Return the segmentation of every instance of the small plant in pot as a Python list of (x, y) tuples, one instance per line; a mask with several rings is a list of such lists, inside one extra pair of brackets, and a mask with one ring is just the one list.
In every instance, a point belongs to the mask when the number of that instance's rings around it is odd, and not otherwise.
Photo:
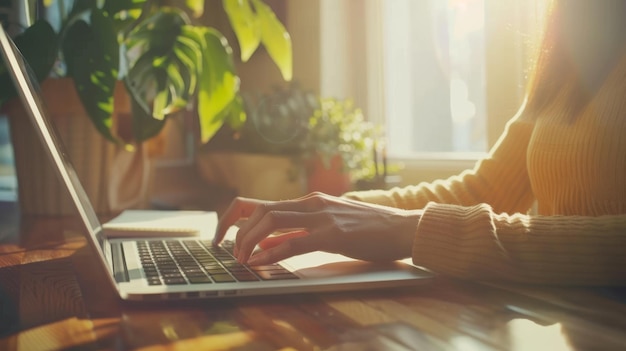
[(319, 108), (315, 110), (309, 120), (308, 132), (306, 137), (305, 150), (301, 159), (306, 161), (308, 178), (308, 190), (325, 192), (334, 195), (340, 195), (345, 192), (352, 189), (352, 185), (359, 180), (372, 178), (378, 171), (376, 144), (382, 135), (381, 127), (365, 120), (362, 111), (354, 106), (352, 100), (343, 100), (332, 98), (322, 98), (319, 102)]
[[(216, 29), (205, 25), (196, 18), (204, 12), (204, 0), (174, 0), (166, 1), (146, 0), (66, 1), (49, 1), (50, 6), (58, 6), (62, 19), (56, 32), (48, 21), (41, 19), (36, 21), (14, 40), (40, 81), (63, 77), (72, 81), (71, 87), (75, 91), (89, 121), (103, 138), (124, 149), (136, 148), (159, 134), (168, 119), (179, 111), (192, 110), (197, 117), (202, 142), (207, 142), (224, 123), (237, 128), (242, 125), (246, 117), (239, 91), (239, 78), (235, 69), (233, 52), (226, 38)], [(292, 62), (291, 42), (288, 34), (269, 6), (261, 0), (223, 0), (222, 4), (238, 42), (242, 61), (247, 61), (260, 45), (264, 46), (286, 80), (291, 79)], [(3, 66), (0, 70), (0, 104), (7, 101), (16, 94)], [(125, 100), (129, 110), (117, 114), (121, 100)], [(93, 155), (92, 159), (100, 159), (100, 155)], [(74, 4), (66, 8), (67, 3)]]

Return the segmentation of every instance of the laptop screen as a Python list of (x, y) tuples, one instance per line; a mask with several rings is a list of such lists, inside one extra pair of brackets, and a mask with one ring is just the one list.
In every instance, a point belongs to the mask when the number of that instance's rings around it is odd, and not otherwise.
[(95, 238), (102, 253), (104, 246), (104, 237), (101, 225), (72, 165), (66, 152), (53, 127), (46, 117), (44, 105), (34, 74), (13, 42), (6, 34), (4, 30), (0, 25), (0, 46), (4, 62), (4, 67), (12, 78), (25, 109), (33, 122), (34, 130), (39, 136), (61, 180), (66, 187), (77, 210), (90, 235)]

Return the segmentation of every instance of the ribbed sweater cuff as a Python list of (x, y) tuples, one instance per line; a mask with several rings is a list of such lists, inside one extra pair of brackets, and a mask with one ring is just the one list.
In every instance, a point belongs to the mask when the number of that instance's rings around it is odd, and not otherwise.
[(413, 264), (427, 268), (437, 273), (464, 278), (478, 278), (483, 275), (481, 271), (492, 263), (493, 258), (480, 254), (491, 251), (497, 252), (502, 250), (492, 250), (500, 247), (497, 243), (491, 209), (488, 205), (482, 204), (470, 207), (434, 203), (430, 202), (425, 208), (418, 226), (412, 250)]

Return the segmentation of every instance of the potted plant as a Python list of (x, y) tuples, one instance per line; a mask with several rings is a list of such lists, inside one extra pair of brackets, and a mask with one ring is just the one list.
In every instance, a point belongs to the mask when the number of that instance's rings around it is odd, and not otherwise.
[(237, 132), (225, 126), (214, 140), (206, 144), (198, 162), (200, 172), (208, 182), (226, 185), (237, 190), (241, 196), (260, 198), (272, 200), (297, 197), (312, 191), (320, 191), (335, 195), (350, 190), (355, 182), (375, 178), (378, 169), (382, 167), (382, 155), (375, 151), (377, 140), (382, 136), (380, 126), (365, 121), (361, 110), (354, 107), (351, 101), (328, 98), (320, 98), (314, 94), (303, 90), (295, 83), (286, 88), (279, 88), (268, 94), (245, 98), (248, 119)]
[(332, 98), (321, 98), (319, 104), (319, 108), (315, 110), (309, 121), (305, 150), (301, 158), (306, 161), (308, 191), (319, 191), (334, 195), (339, 195), (351, 189), (356, 182), (366, 179), (370, 179), (378, 175), (380, 166), (379, 149), (377, 142), (382, 138), (381, 127), (365, 120), (361, 109), (355, 107), (351, 100), (343, 100)]
[[(147, 0), (122, 1), (118, 0), (94, 1), (74, 1), (71, 9), (62, 9), (64, 1), (52, 2), (52, 6), (59, 6), (62, 19), (57, 32), (47, 20), (38, 20), (14, 40), (45, 89), (51, 76), (55, 76), (54, 81), (66, 81), (61, 89), (55, 87), (48, 89), (57, 92), (50, 100), (64, 99), (73, 89), (81, 107), (100, 137), (116, 150), (110, 155), (94, 154), (86, 157), (95, 160), (106, 158), (116, 159), (125, 150), (142, 150), (144, 142), (157, 136), (168, 119), (180, 111), (193, 110), (197, 117), (202, 142), (207, 142), (224, 123), (236, 129), (242, 125), (246, 117), (239, 91), (239, 81), (234, 63), (233, 52), (226, 38), (217, 29), (206, 26), (197, 19), (204, 11), (204, 0), (151, 1)], [(290, 81), (292, 66), (291, 42), (288, 34), (269, 6), (261, 0), (224, 0), (222, 4), (238, 42), (242, 61), (246, 62), (262, 43), (285, 79)], [(0, 72), (0, 102), (3, 103), (15, 94), (6, 72)], [(31, 144), (37, 141), (16, 144), (16, 168), (20, 172), (19, 144)], [(136, 156), (126, 156), (124, 162), (134, 167)], [(127, 172), (135, 179), (138, 169)], [(89, 136), (87, 143), (96, 142)], [(20, 140), (21, 136), (14, 136), (13, 140)], [(118, 183), (129, 183), (122, 178)]]

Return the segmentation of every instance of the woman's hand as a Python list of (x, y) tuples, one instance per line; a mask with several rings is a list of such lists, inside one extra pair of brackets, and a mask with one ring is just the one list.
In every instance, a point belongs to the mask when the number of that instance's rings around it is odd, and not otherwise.
[[(323, 251), (342, 254), (351, 258), (373, 261), (389, 261), (411, 257), (413, 239), (421, 214), (420, 210), (411, 211), (376, 205), (328, 195), (321, 193), (313, 193), (301, 198), (286, 201), (272, 202), (241, 198), (235, 199), (220, 220), (214, 242), (214, 246), (220, 243), (229, 227), (242, 219), (248, 219), (241, 225), (237, 234), (234, 253), (240, 262), (255, 265), (269, 264), (292, 256), (314, 251)], [(263, 250), (252, 255), (257, 243)], [(276, 232), (284, 233), (278, 236), (267, 237)]]

